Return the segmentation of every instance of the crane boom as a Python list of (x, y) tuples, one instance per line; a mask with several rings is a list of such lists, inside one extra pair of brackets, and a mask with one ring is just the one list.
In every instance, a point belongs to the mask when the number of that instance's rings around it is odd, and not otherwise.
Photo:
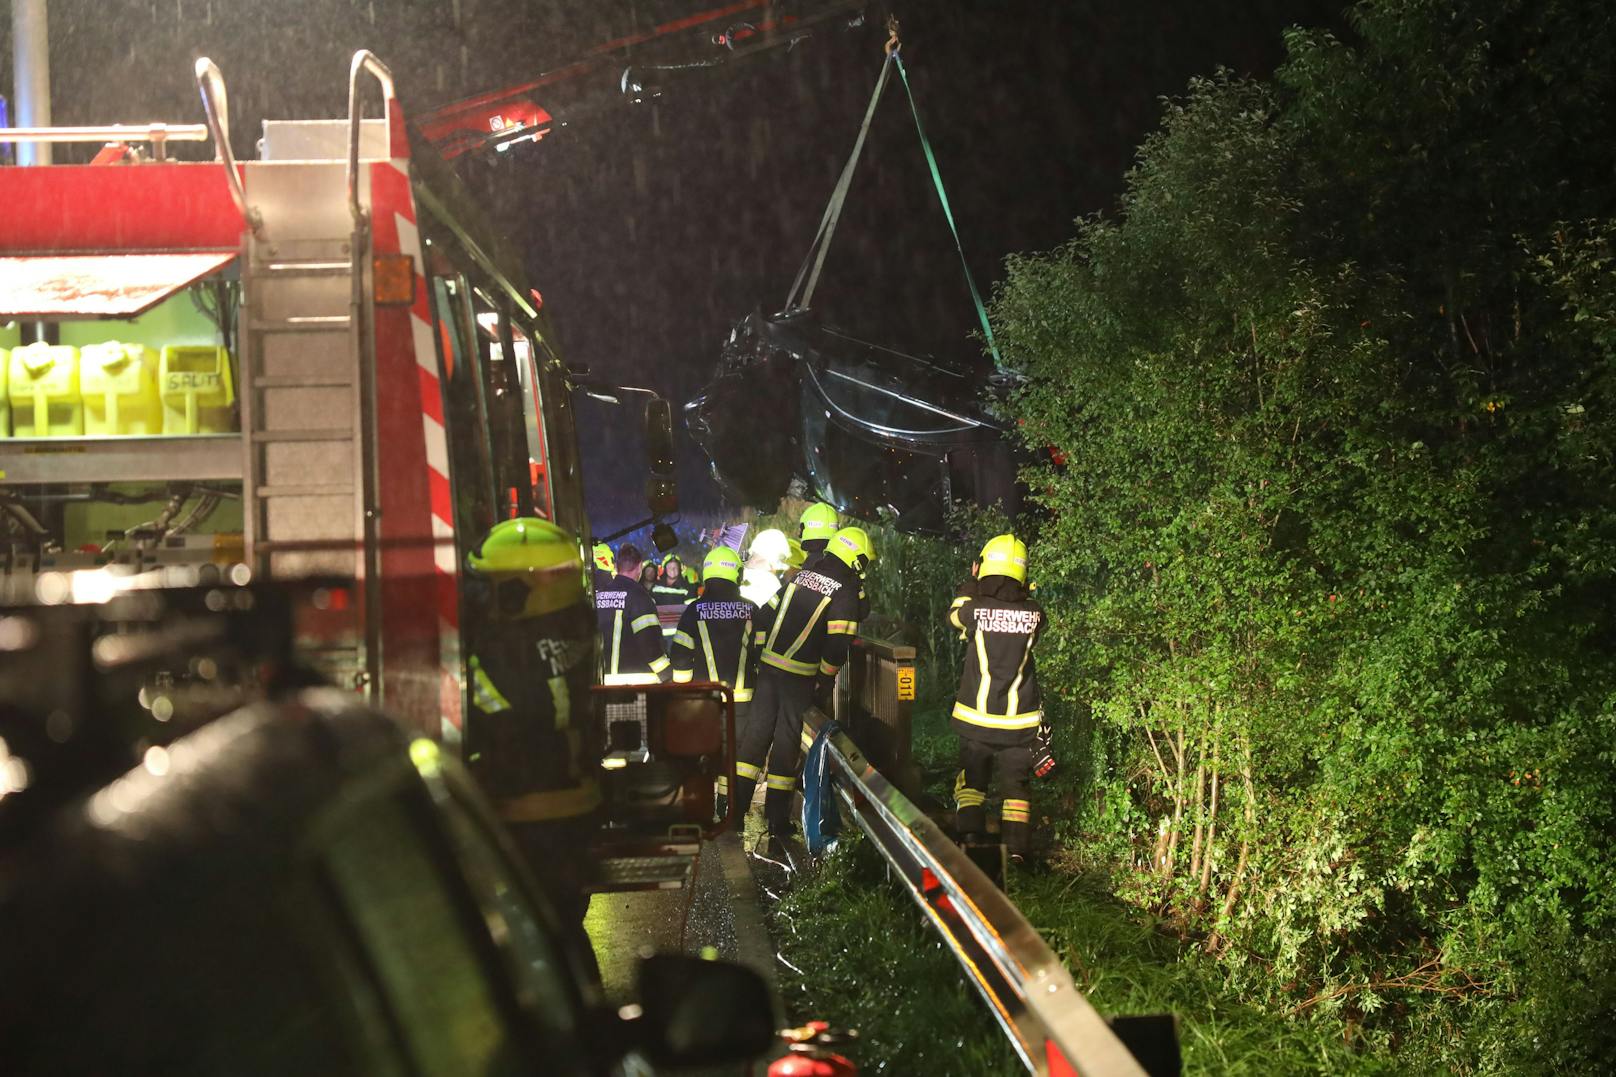
[(563, 126), (583, 116), (660, 96), (666, 84), (723, 70), (756, 56), (787, 51), (810, 36), (815, 26), (841, 19), (850, 27), (863, 25), (866, 0), (737, 0), (601, 44), (575, 60), (525, 81), (446, 104), (419, 116), (415, 129), (446, 158), (543, 139), (557, 124)]

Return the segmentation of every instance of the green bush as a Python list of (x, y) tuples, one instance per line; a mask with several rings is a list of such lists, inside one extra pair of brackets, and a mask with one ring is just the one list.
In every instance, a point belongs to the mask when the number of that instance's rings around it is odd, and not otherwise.
[(1461, 1071), (1506, 1071), (1532, 1052), (1566, 1070), (1592, 1069), (1597, 1022), (1552, 1022), (1555, 1011), (1607, 1012), (1616, 997), (1601, 939), (1616, 920), (1616, 679), (1608, 596), (1616, 593), (1616, 286), (1610, 274), (1616, 203), (1611, 176), (1613, 14), (1600, 2), (1373, 0), (1352, 11), (1353, 44), (1320, 32), (1290, 34), (1289, 59), (1271, 84), (1220, 77), (1195, 82), (1142, 149), (1117, 215), (1082, 222), (1065, 248), (1011, 261), (992, 308), (1002, 351), (1028, 379), (1013, 405), (1031, 447), (1055, 446), (1068, 462), (1032, 469), (1026, 479), (1046, 515), (1031, 558), (1054, 629), (1040, 646), (1041, 677), (1093, 780), (1066, 832), (1119, 867), (1119, 890), (1202, 940), (1248, 997), (1301, 1014), (1338, 1014), (1358, 1040)]

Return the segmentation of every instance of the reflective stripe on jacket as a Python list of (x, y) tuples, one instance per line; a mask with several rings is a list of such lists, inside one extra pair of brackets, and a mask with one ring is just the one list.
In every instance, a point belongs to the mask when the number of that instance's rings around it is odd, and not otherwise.
[(621, 576), (612, 576), (597, 570), (594, 577), (597, 630), (601, 641), (604, 684), (655, 683), (668, 680), (670, 663), (663, 651), (662, 633), (656, 609), (648, 593), (637, 581)]
[(1006, 577), (991, 577), (983, 581), (973, 581), (954, 599), (948, 615), (950, 624), (963, 632), (967, 647), (958, 693), (952, 711), (954, 731), (980, 741), (999, 744), (1016, 744), (1034, 737), (1043, 715), (1033, 650), (1046, 618), (1039, 604), (1029, 599), (1021, 585)]
[(823, 555), (795, 575), (782, 591), (759, 614), (753, 641), (761, 645), (760, 663), (800, 676), (834, 676), (842, 665), (859, 624), (860, 582), (853, 570), (833, 556)]
[(714, 578), (707, 583), (703, 596), (687, 607), (672, 638), (670, 650), (674, 681), (710, 680), (729, 684), (738, 704), (752, 699), (755, 661), (753, 627), (759, 615), (758, 607), (742, 597), (736, 583)]

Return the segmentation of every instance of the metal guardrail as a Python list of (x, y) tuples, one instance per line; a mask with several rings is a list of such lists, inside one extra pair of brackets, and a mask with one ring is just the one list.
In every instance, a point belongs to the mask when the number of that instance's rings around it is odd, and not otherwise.
[[(967, 974), (1030, 1073), (1044, 1075), (1082, 1074), (1086, 1077), (1144, 1077), (1146, 1070), (1077, 988), (1062, 963), (1001, 890), (939, 828), (872, 765), (845, 732), (830, 737), (830, 757), (841, 801), (898, 875)], [(817, 736), (827, 719), (819, 711), (809, 711), (807, 722)]]

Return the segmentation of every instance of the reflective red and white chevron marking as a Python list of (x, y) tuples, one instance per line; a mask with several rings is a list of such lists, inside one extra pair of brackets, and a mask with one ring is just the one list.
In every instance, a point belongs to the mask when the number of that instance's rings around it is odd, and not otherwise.
[[(444, 401), (431, 305), (400, 112), (394, 102), (390, 111), (395, 119), (391, 160), (372, 163), (369, 171), (373, 250), (378, 254), (400, 253), (410, 256), (415, 270), (415, 295), (411, 307), (377, 307), (375, 315), (377, 363), (379, 469), (388, 511), (383, 515), (384, 559), (393, 562), (394, 573), (384, 568), (384, 579), (398, 580), (414, 574), (431, 576), (431, 598), (409, 587), (425, 604), (384, 600), (384, 621), (393, 618), (419, 620), (427, 608), (436, 610), (437, 671), (435, 701), (438, 718), (436, 731), (446, 742), (459, 740), (464, 686), (459, 631), (457, 560)], [(419, 707), (424, 702), (419, 670), (397, 669), (401, 690)], [(407, 639), (422, 640), (418, 626), (395, 625)], [(430, 570), (419, 553), (422, 546), (430, 548)], [(419, 417), (413, 433), (410, 429), (410, 413)], [(414, 383), (413, 400), (406, 387)]]

